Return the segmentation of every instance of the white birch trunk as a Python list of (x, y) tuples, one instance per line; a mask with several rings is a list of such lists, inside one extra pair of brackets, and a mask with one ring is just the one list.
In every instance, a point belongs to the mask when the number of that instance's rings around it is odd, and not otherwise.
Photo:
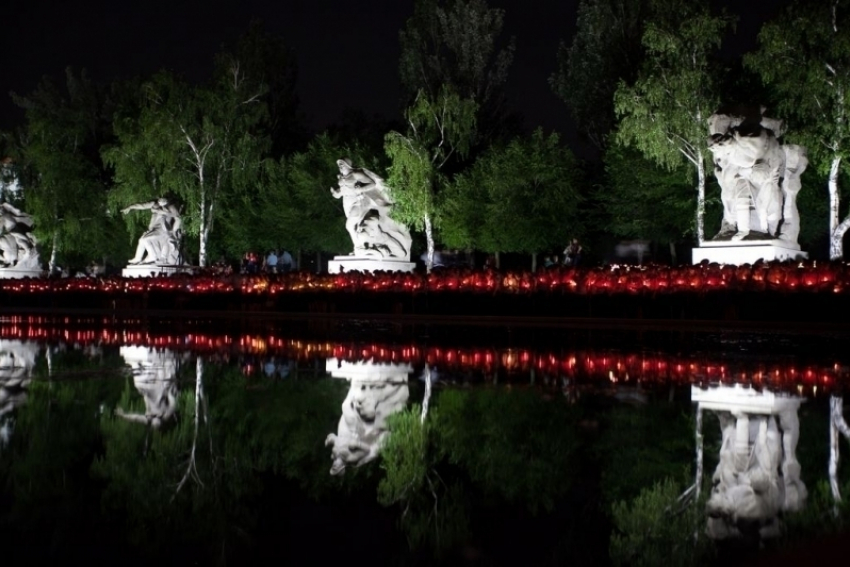
[(843, 259), (843, 238), (850, 226), (850, 216), (848, 216), (837, 226), (830, 239), (830, 258), (833, 260), (839, 260)]
[(699, 501), (701, 491), (701, 487), (703, 475), (704, 461), (703, 438), (702, 428), (703, 424), (703, 409), (698, 406), (696, 415), (695, 432), (696, 457), (695, 478), (695, 500)]
[(433, 236), (433, 229), (430, 216), (427, 212), (424, 216), (424, 223), (427, 248), (426, 273), (430, 273), (433, 267), (434, 249), (435, 251)]
[[(843, 258), (843, 237), (848, 227), (848, 218), (839, 225), (839, 213), (840, 199), (838, 181), (841, 160), (841, 156), (835, 156), (832, 161), (828, 179), (829, 203), (829, 223), (830, 245), (830, 259), (837, 260)], [(840, 225), (844, 225), (842, 230)]]
[(834, 514), (838, 512), (837, 507), (841, 499), (838, 481), (838, 468), (840, 457), (838, 422), (839, 418), (843, 420), (842, 410), (843, 408), (843, 398), (832, 396), (830, 399), (830, 421), (829, 436), (830, 450), (829, 467), (828, 469), (830, 486), (835, 505)]
[(52, 241), (51, 252), (50, 257), (48, 263), (48, 274), (52, 275), (56, 267), (56, 261), (58, 246), (58, 229), (54, 231)]
[(208, 222), (206, 212), (206, 192), (203, 183), (203, 175), (199, 171), (200, 185), (200, 219), (199, 244), (199, 267), (206, 267), (207, 247), (207, 242), (209, 233), (208, 226)]
[(697, 150), (696, 155), (696, 161), (698, 177), (697, 194), (696, 226), (698, 246), (702, 246), (705, 239), (704, 223), (705, 211), (705, 194), (706, 176), (705, 165), (702, 150)]
[(202, 356), (198, 356), (196, 363), (196, 377), (194, 403), (193, 436), (192, 445), (185, 472), (182, 478), (176, 488), (172, 500), (173, 500), (191, 476), (194, 477), (195, 481), (203, 485), (197, 472), (196, 459), (196, 454), (199, 430), (200, 416), (202, 410), (204, 397), (203, 390), (203, 377), (204, 365)]
[(536, 253), (532, 253), (531, 270), (532, 273), (536, 273), (537, 269), (537, 253), (535, 252)]
[(420, 423), (424, 424), (428, 413), (432, 388), (432, 383), (430, 367), (426, 363), (424, 372), (425, 390), (422, 406), (420, 419)]

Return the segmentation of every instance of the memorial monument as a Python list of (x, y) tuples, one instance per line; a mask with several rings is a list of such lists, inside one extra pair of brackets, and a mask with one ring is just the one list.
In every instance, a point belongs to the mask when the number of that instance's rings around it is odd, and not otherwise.
[(134, 257), (128, 261), (128, 265), (122, 272), (123, 277), (144, 277), (155, 275), (174, 273), (180, 270), (180, 266), (184, 264), (181, 253), (182, 235), (182, 221), (179, 209), (166, 198), (161, 198), (153, 201), (131, 205), (121, 210), (123, 215), (133, 210), (151, 210), (151, 217), (148, 228), (144, 234), (140, 237)]
[(718, 464), (712, 479), (713, 488), (706, 504), (707, 521), (706, 534), (713, 539), (739, 538), (758, 535), (761, 539), (780, 535), (780, 512), (802, 510), (807, 496), (807, 489), (801, 478), (801, 468), (795, 454), (799, 436), (799, 423), (798, 412), (802, 397), (743, 387), (721, 385), (705, 389), (692, 386), (692, 401), (698, 404), (698, 411), (709, 410), (717, 413), (722, 435)]
[(24, 404), (27, 399), (27, 390), (32, 378), (39, 347), (36, 342), (24, 342), (16, 340), (0, 340), (0, 450), (9, 443), (14, 429), (14, 410)]
[(115, 408), (115, 415), (132, 422), (142, 423), (156, 429), (160, 428), (176, 417), (178, 389), (176, 379), (178, 357), (176, 353), (166, 350), (160, 350), (139, 346), (120, 346), (120, 353), (131, 369), (135, 388), (142, 395), (145, 405), (144, 413), (127, 412), (122, 408)]
[(334, 378), (344, 378), (350, 381), (350, 389), (342, 404), (342, 413), (337, 432), (328, 434), (325, 444), (332, 447), (331, 459), (333, 463), (329, 474), (336, 475), (344, 474), (347, 466), (359, 467), (375, 459), (380, 452), (384, 440), (388, 434), (387, 417), (405, 408), (409, 396), (408, 375), (414, 370), (409, 364), (381, 363), (370, 361), (351, 362), (329, 357), (326, 363), (326, 369)]
[(36, 239), (32, 233), (33, 219), (31, 215), (25, 213), (8, 203), (1, 203), (0, 208), (0, 279), (30, 277), (40, 277), (42, 273)]
[(709, 134), (708, 146), (713, 155), (714, 171), (721, 189), (723, 216), (720, 231), (712, 238), (693, 250), (693, 263), (704, 261), (738, 265), (758, 261), (806, 259), (807, 254), (801, 250), (797, 240), (800, 228), (800, 220), (795, 199), (801, 187), (800, 177), (808, 164), (805, 148), (795, 145), (781, 145), (778, 139), (784, 132), (783, 121), (763, 116), (763, 109), (732, 113), (717, 113), (708, 118)]
[(336, 256), (329, 264), (328, 271), (335, 274), (344, 271), (412, 271), (415, 266), (410, 260), (410, 250), (412, 239), (407, 228), (394, 220), (389, 215), (394, 203), (382, 178), (365, 168), (354, 168), (348, 157), (337, 161), (340, 172), (338, 176), (338, 189), (331, 188), (331, 193), (335, 198), (342, 199), (343, 207), (346, 217), (346, 228), (352, 240), (353, 252), (347, 256)]

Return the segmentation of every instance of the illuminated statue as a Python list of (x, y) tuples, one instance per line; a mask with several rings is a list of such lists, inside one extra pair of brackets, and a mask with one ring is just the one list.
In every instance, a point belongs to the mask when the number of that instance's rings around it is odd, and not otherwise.
[(38, 348), (38, 344), (13, 340), (0, 340), (0, 448), (7, 444), (12, 434), (14, 423), (12, 415), (13, 410), (26, 402), (27, 396), (27, 387), (31, 381)]
[(157, 429), (175, 417), (178, 390), (175, 378), (177, 370), (177, 356), (173, 352), (156, 350), (145, 347), (129, 346), (121, 346), (120, 353), (131, 368), (135, 387), (145, 400), (145, 413), (130, 413), (116, 407), (115, 414), (129, 421), (147, 424)]
[(720, 231), (713, 240), (767, 240), (778, 238), (796, 246), (799, 232), (799, 217), (796, 205), (796, 197), (800, 187), (800, 177), (807, 164), (805, 149), (799, 146), (782, 146), (777, 138), (783, 134), (783, 121), (762, 116), (763, 108), (758, 115), (741, 116), (725, 114), (714, 114), (708, 119), (710, 133), (709, 148), (714, 157), (715, 173), (721, 188), (721, 200), (723, 204), (723, 217)]
[(777, 537), (780, 532), (779, 516), (782, 511), (798, 511), (804, 506), (807, 490), (800, 476), (801, 468), (796, 456), (796, 448), (799, 437), (798, 409), (802, 400), (798, 397), (734, 386), (719, 386), (706, 389), (692, 387), (692, 398), (701, 408), (716, 412), (719, 420), (722, 437), (718, 464), (713, 476), (713, 488), (706, 504), (708, 518), (706, 532), (713, 539), (737, 538), (747, 533), (757, 533), (762, 537)]
[(389, 258), (409, 260), (412, 239), (407, 228), (388, 217), (393, 204), (382, 178), (365, 168), (353, 168), (351, 161), (346, 158), (336, 161), (340, 171), (338, 178), (339, 189), (330, 188), (334, 198), (341, 198), (346, 216), (346, 229), (350, 236), (354, 247), (353, 256), (371, 258)]
[(32, 232), (33, 222), (32, 216), (22, 212), (15, 207), (8, 203), (1, 203), (0, 208), (0, 268), (19, 270), (40, 270), (39, 255), (36, 246), (36, 240)]
[(328, 360), (327, 367), (333, 376), (346, 378), (351, 381), (349, 392), (342, 404), (342, 413), (337, 432), (328, 434), (325, 442), (326, 446), (332, 446), (332, 456), (333, 464), (330, 470), (331, 475), (343, 475), (347, 466), (359, 467), (373, 460), (378, 456), (384, 440), (388, 434), (387, 418), (405, 407), (409, 396), (408, 375), (413, 369), (407, 364), (381, 364), (370, 361), (346, 362), (333, 358)]
[(182, 221), (179, 209), (166, 198), (161, 198), (157, 200), (131, 205), (121, 210), (124, 215), (133, 210), (151, 210), (151, 219), (147, 231), (140, 237), (134, 257), (127, 264), (153, 264), (161, 266), (173, 266), (181, 263), (180, 248), (182, 237)]

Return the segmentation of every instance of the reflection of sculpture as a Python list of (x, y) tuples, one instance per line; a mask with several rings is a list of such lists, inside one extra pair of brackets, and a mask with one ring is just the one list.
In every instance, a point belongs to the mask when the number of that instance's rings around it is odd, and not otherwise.
[(0, 448), (8, 442), (13, 430), (11, 412), (25, 402), (27, 397), (26, 388), (30, 382), (38, 348), (37, 344), (11, 340), (0, 340)]
[(405, 407), (409, 394), (407, 379), (412, 370), (409, 365), (395, 364), (382, 364), (366, 361), (352, 363), (330, 358), (327, 363), (328, 370), (336, 377), (343, 377), (351, 380), (350, 389), (342, 405), (342, 416), (339, 422), (337, 433), (330, 433), (326, 439), (326, 446), (332, 446), (333, 464), (330, 471), (332, 475), (344, 474), (347, 466), (358, 467), (375, 459), (379, 453), (383, 442), (388, 433), (387, 418)]
[(333, 197), (342, 198), (344, 211), (346, 215), (346, 227), (354, 246), (353, 256), (409, 259), (412, 240), (408, 230), (388, 216), (393, 204), (382, 178), (365, 168), (353, 168), (350, 159), (337, 160), (340, 172), (338, 176), (339, 189), (331, 189)]
[(772, 239), (778, 237), (795, 245), (799, 231), (799, 219), (796, 206), (796, 196), (800, 188), (799, 176), (806, 167), (805, 149), (798, 146), (782, 147), (776, 138), (783, 134), (781, 121), (764, 117), (760, 113), (756, 116), (733, 116), (725, 114), (714, 114), (708, 119), (710, 132), (709, 148), (714, 155), (715, 173), (721, 188), (721, 198), (724, 209), (721, 229), (713, 240)]
[(801, 399), (735, 387), (722, 386), (708, 390), (692, 389), (692, 397), (702, 408), (716, 411), (720, 422), (722, 437), (719, 462), (713, 477), (713, 489), (706, 506), (708, 516), (707, 533), (711, 538), (720, 539), (758, 533), (762, 537), (776, 537), (779, 533), (779, 511), (795, 511), (802, 508), (807, 494), (806, 488), (800, 477), (800, 466), (795, 454), (799, 433), (799, 424), (797, 413)]
[(40, 269), (38, 253), (36, 247), (36, 240), (32, 233), (33, 221), (32, 217), (7, 203), (1, 203), (0, 208), (0, 267), (7, 268), (34, 270)]
[(145, 406), (145, 414), (125, 412), (122, 408), (116, 408), (115, 414), (127, 420), (147, 424), (157, 428), (172, 419), (175, 415), (176, 410), (177, 388), (175, 377), (177, 370), (177, 358), (174, 353), (167, 351), (158, 351), (144, 347), (128, 346), (122, 346), (120, 351), (125, 360), (132, 370), (135, 387), (144, 398)]
[(135, 264), (176, 265), (180, 263), (180, 247), (182, 235), (182, 220), (178, 208), (163, 197), (157, 200), (145, 203), (133, 204), (121, 210), (124, 215), (132, 210), (151, 210), (151, 219), (147, 231), (140, 237), (135, 255), (127, 264)]

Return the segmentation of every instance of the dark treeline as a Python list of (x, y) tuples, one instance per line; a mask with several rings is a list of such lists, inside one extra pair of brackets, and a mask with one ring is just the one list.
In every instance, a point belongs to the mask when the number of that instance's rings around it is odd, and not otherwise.
[(165, 196), (182, 204), (189, 258), (198, 265), (281, 247), (307, 254), (338, 254), (350, 251), (340, 203), (329, 194), (337, 175), (336, 159), (344, 157), (385, 177), (396, 201), (394, 216), (414, 230), (414, 255), (437, 248), (475, 251), (536, 268), (538, 255), (559, 256), (571, 238), (581, 239), (588, 262), (606, 262), (618, 240), (651, 240), (653, 261), (687, 263), (690, 246), (715, 234), (722, 208), (706, 142), (708, 115), (732, 104), (756, 104), (788, 124), (783, 141), (807, 146), (810, 163), (798, 201), (803, 223), (799, 241), (812, 257), (841, 257), (841, 241), (850, 221), (840, 197), (850, 136), (845, 91), (850, 85), (850, 45), (844, 40), (850, 0), (822, 0), (803, 9), (790, 2), (762, 27), (755, 51), (731, 55), (723, 47), (734, 35), (736, 17), (710, 0), (582, 0), (574, 36), (563, 41), (549, 81), (597, 157), (580, 161), (556, 132), (524, 131), (521, 117), (507, 111), (505, 88), (516, 46), (502, 31), (507, 14), (481, 0), (416, 0), (413, 13), (399, 33), (400, 121), (381, 121), (349, 110), (324, 132), (310, 132), (298, 107), (296, 57), (285, 41), (254, 22), (239, 41), (210, 56), (214, 70), (205, 82), (193, 82), (168, 71), (99, 85), (80, 69), (67, 69), (63, 76), (46, 75), (31, 93), (10, 93), (25, 113), (24, 124), (0, 137), (4, 198), (34, 216), (43, 257), (51, 265), (82, 267), (94, 259), (122, 266), (146, 220), (142, 214), (120, 215), (126, 205)]

